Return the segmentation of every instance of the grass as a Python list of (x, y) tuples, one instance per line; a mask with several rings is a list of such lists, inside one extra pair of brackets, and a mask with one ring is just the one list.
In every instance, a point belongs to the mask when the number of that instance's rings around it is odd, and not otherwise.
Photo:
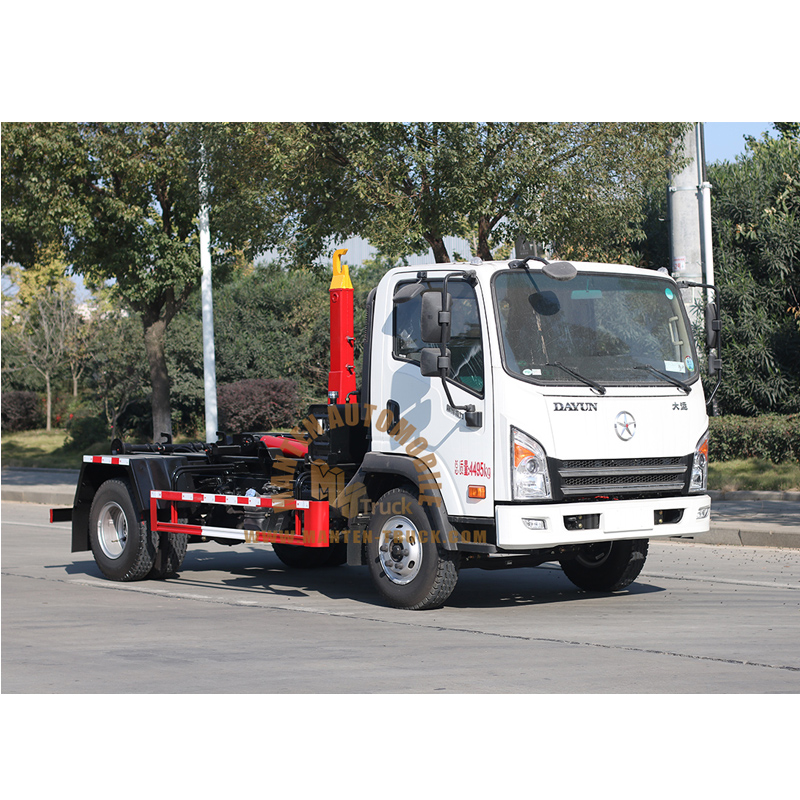
[(774, 491), (800, 490), (800, 464), (796, 463), (773, 464), (761, 459), (748, 459), (725, 462), (709, 463), (709, 488), (724, 491), (749, 490)]
[(0, 441), (0, 457), (3, 467), (21, 467), (79, 469), (84, 452), (91, 454), (108, 454), (110, 450), (110, 443), (99, 443), (85, 450), (76, 450), (65, 448), (66, 431), (62, 429), (54, 429), (50, 431), (40, 430), (17, 432), (4, 432)]
[[(9, 433), (3, 433), (0, 443), (0, 455), (3, 467), (26, 467), (79, 469), (83, 454), (109, 454), (111, 443), (99, 443), (85, 450), (64, 449), (66, 434), (64, 430), (58, 429), (49, 432), (43, 430)], [(775, 491), (800, 490), (800, 463), (775, 464), (759, 459), (747, 459), (709, 464), (709, 489), (726, 491), (749, 490)]]

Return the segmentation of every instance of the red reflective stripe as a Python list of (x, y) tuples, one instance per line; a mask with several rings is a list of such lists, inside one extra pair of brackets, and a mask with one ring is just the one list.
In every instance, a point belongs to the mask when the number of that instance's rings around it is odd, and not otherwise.
[(129, 459), (127, 458), (100, 456), (89, 456), (85, 455), (83, 458), (83, 463), (89, 463), (119, 465), (129, 465)]
[(152, 490), (150, 497), (150, 529), (156, 532), (181, 533), (198, 536), (206, 536), (242, 540), (245, 536), (241, 529), (214, 528), (178, 523), (175, 505), (170, 506), (171, 522), (158, 521), (157, 510), (159, 500), (170, 502), (192, 502), (200, 504), (232, 504), (255, 507), (278, 508), (304, 512), (295, 514), (295, 534), (249, 531), (256, 537), (256, 541), (282, 542), (313, 547), (329, 547), (329, 503), (325, 501), (287, 500), (230, 495), (218, 495)]

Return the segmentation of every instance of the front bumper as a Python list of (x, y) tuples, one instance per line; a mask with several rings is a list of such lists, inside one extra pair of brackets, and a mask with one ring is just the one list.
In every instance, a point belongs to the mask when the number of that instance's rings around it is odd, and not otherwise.
[(703, 533), (709, 530), (711, 500), (706, 494), (678, 497), (554, 504), (513, 504), (497, 506), (495, 514), (498, 548), (511, 550), (550, 547), (566, 544), (576, 544), (608, 540), (683, 536)]

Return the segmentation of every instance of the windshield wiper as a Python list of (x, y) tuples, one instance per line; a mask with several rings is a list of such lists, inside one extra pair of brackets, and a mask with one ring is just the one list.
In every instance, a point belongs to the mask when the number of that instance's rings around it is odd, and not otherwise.
[(606, 393), (606, 388), (594, 381), (584, 376), (559, 362), (553, 362), (547, 363), (546, 366), (552, 366), (557, 367), (564, 371), (573, 377), (594, 389), (602, 395)]
[(661, 377), (677, 387), (683, 390), (687, 395), (691, 392), (691, 388), (682, 381), (667, 374), (648, 364), (634, 365), (634, 369), (643, 369)]

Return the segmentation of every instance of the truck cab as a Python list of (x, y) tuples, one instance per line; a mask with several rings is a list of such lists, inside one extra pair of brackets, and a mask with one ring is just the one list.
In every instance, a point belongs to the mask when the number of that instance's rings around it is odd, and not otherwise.
[[(385, 275), (371, 300), (365, 395), (374, 410), (369, 455), (398, 463), (417, 460), (416, 499), (447, 528), (441, 548), (462, 553), (461, 560), (485, 566), (505, 556), (556, 557), (583, 587), (617, 589), (645, 559), (648, 538), (695, 534), (709, 530), (710, 500), (706, 493), (708, 420), (697, 352), (678, 285), (668, 274), (621, 265), (530, 260), (393, 269)], [(628, 553), (623, 565), (598, 578), (615, 550)], [(413, 529), (410, 519), (395, 519), (395, 527)], [(383, 560), (390, 581), (396, 564)]]

